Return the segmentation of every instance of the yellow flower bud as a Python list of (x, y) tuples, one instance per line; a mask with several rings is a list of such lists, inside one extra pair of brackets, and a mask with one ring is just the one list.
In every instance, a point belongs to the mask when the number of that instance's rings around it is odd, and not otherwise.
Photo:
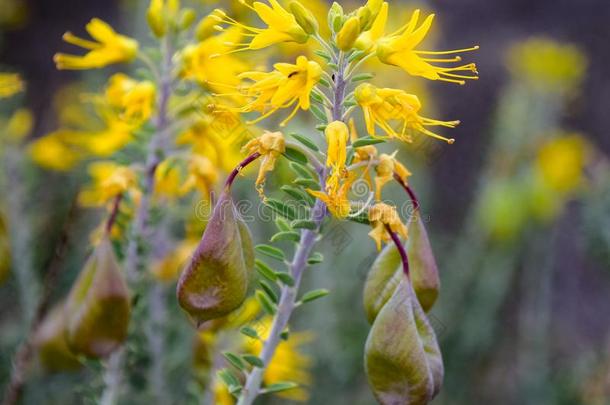
[(163, 0), (151, 0), (148, 10), (146, 15), (148, 23), (151, 29), (155, 36), (159, 38), (165, 36), (167, 27), (166, 26), (166, 17), (164, 8), (164, 4)]
[(318, 33), (319, 25), (317, 20), (311, 11), (306, 8), (299, 2), (295, 0), (290, 5), (290, 10), (294, 16), (297, 22), (306, 33), (312, 35)]
[(181, 30), (185, 30), (191, 27), (197, 17), (196, 11), (190, 8), (185, 8), (180, 14), (178, 25)]
[(202, 41), (208, 38), (213, 35), (216, 31), (216, 29), (218, 22), (216, 15), (216, 10), (214, 12), (208, 15), (201, 20), (198, 24), (195, 30), (195, 36), (197, 40)]
[(352, 49), (361, 31), (360, 25), (360, 21), (358, 17), (351, 17), (346, 21), (341, 29), (337, 35), (336, 39), (337, 45), (342, 51), (348, 51)]

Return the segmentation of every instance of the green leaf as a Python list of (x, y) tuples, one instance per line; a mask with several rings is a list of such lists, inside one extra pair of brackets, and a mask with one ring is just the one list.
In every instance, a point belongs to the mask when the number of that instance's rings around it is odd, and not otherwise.
[(295, 162), (290, 162), (289, 165), (292, 170), (298, 175), (303, 178), (315, 178), (314, 174), (305, 166)]
[(366, 54), (366, 52), (361, 50), (359, 50), (354, 52), (349, 56), (348, 60), (350, 63), (357, 59), (358, 59)]
[(359, 213), (359, 215), (355, 216), (350, 215), (347, 219), (353, 222), (365, 225), (370, 225), (370, 222), (368, 216), (368, 210), (364, 210), (363, 212)]
[(331, 56), (329, 55), (325, 52), (321, 50), (316, 50), (315, 49), (314, 54), (322, 58), (328, 62), (331, 60)]
[(256, 356), (247, 354), (242, 356), (243, 359), (254, 367), (263, 368), (265, 367), (264, 364), (263, 360)]
[(270, 241), (274, 243), (280, 241), (288, 241), (299, 242), (300, 238), (300, 234), (298, 232), (290, 231), (286, 231), (284, 232), (279, 232), (272, 236), (270, 240)]
[(296, 149), (290, 147), (286, 147), (284, 154), (285, 157), (290, 160), (293, 161), (300, 163), (307, 164), (308, 160), (306, 156), (301, 152)]
[(246, 367), (242, 360), (241, 361), (240, 357), (230, 352), (224, 352), (223, 355), (227, 361), (235, 367), (240, 370), (244, 370)]
[(329, 82), (325, 79), (324, 78), (320, 78), (319, 80), (319, 84), (327, 88), (331, 88), (331, 86)]
[(318, 182), (310, 179), (298, 178), (292, 182), (300, 186), (309, 188), (313, 190), (319, 190), (320, 186)]
[(347, 152), (346, 159), (346, 165), (348, 165), (348, 166), (352, 164), (355, 154), (355, 149), (353, 148), (349, 148)]
[(314, 252), (309, 258), (307, 262), (310, 265), (318, 264), (324, 261), (322, 260), (324, 259), (322, 254), (318, 252)]
[(285, 272), (277, 272), (275, 273), (277, 277), (281, 282), (290, 287), (293, 287), (295, 284), (295, 282), (291, 275)]
[(284, 261), (285, 260), (285, 256), (283, 251), (282, 250), (269, 245), (261, 244), (262, 245), (257, 245), (255, 248), (256, 251), (264, 255), (280, 261)]
[(304, 303), (313, 301), (323, 297), (329, 294), (330, 292), (329, 290), (323, 289), (316, 289), (318, 290), (313, 290), (306, 293), (305, 293), (301, 299), (302, 302)]
[(279, 200), (271, 198), (267, 198), (264, 203), (276, 213), (287, 219), (292, 220), (297, 219), (297, 214), (293, 207), (287, 205), (283, 202)]
[(266, 386), (263, 391), (263, 392), (268, 393), (276, 393), (298, 388), (299, 385), (293, 382), (279, 382)]
[(375, 75), (368, 73), (363, 73), (357, 75), (352, 78), (352, 81), (355, 82), (363, 81), (372, 79), (376, 76)]
[(290, 226), (290, 225), (285, 219), (281, 217), (277, 217), (275, 221), (276, 227), (277, 227), (279, 231), (291, 231), (292, 229)]
[(297, 201), (311, 206), (316, 202), (313, 196), (299, 188), (294, 187), (285, 185), (281, 187), (281, 190), (287, 194), (291, 197), (295, 198)]
[(223, 370), (218, 371), (217, 375), (224, 383), (230, 390), (235, 387), (241, 387), (241, 384), (238, 379), (230, 370), (226, 369), (221, 369)]
[(327, 126), (326, 124), (320, 124), (322, 125), (318, 125), (314, 128), (316, 128), (316, 130), (323, 132), (326, 130)]
[(325, 113), (316, 106), (318, 105), (310, 105), (310, 110), (315, 117), (320, 121), (323, 122), (327, 122), (327, 117)]
[(269, 315), (275, 315), (276, 310), (275, 306), (268, 296), (262, 291), (261, 290), (257, 290), (255, 294), (255, 296), (257, 300), (265, 312)]
[(369, 145), (373, 145), (381, 143), (383, 143), (386, 141), (383, 139), (379, 139), (368, 137), (364, 137), (366, 138), (361, 138), (355, 141), (352, 145), (353, 148), (356, 148)]
[(255, 267), (259, 274), (270, 281), (275, 282), (277, 281), (277, 276), (275, 275), (275, 271), (265, 263), (262, 261), (256, 258), (255, 263)]
[(287, 329), (280, 334), (280, 338), (285, 341), (287, 341), (289, 339), (290, 331)]
[(242, 327), (239, 332), (246, 336), (255, 339), (260, 340), (260, 338), (257, 332), (257, 331), (250, 327), (246, 326), (247, 327)]
[(271, 300), (275, 305), (279, 302), (279, 298), (277, 294), (269, 284), (263, 280), (259, 280), (259, 283), (262, 289)]
[(317, 225), (314, 221), (308, 220), (296, 220), (291, 223), (292, 228), (297, 229), (306, 229), (313, 230), (317, 229)]
[(308, 148), (314, 151), (318, 152), (319, 150), (318, 146), (312, 141), (307, 138), (307, 137), (294, 133), (290, 134), (290, 135), (302, 144)]

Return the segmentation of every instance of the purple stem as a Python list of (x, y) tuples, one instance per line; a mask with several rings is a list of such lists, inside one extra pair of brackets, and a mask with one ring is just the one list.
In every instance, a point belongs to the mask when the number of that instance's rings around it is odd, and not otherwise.
[(392, 239), (398, 250), (402, 261), (404, 274), (409, 278), (410, 277), (410, 273), (408, 257), (407, 253), (401, 240), (397, 233), (393, 232), (390, 227), (387, 223), (385, 226)]
[(225, 183), (225, 188), (230, 189), (235, 179), (240, 172), (247, 166), (253, 162), (261, 156), (260, 152), (256, 152), (249, 156), (238, 165), (230, 174), (227, 179)]
[(405, 183), (401, 177), (396, 173), (394, 173), (393, 177), (405, 190), (409, 196), (411, 200), (415, 210), (417, 210), (420, 208), (420, 204), (418, 199), (414, 191), (409, 185)]
[(123, 194), (118, 194), (115, 198), (114, 200), (112, 209), (109, 217), (106, 223), (106, 233), (109, 235), (111, 232), (113, 226), (116, 221), (119, 211), (120, 204), (123, 197)]

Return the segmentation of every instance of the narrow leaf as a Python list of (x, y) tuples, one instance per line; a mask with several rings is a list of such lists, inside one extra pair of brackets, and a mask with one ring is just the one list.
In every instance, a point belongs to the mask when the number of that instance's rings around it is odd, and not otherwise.
[(325, 289), (316, 289), (318, 290), (313, 290), (308, 292), (304, 294), (301, 300), (304, 303), (313, 301), (323, 297), (329, 294), (331, 292)]
[(279, 232), (272, 236), (270, 240), (270, 241), (274, 243), (280, 241), (286, 241), (299, 242), (300, 238), (300, 234), (298, 232), (290, 231), (286, 231), (284, 232)]
[(277, 276), (275, 275), (275, 271), (265, 263), (258, 259), (256, 259), (255, 262), (255, 267), (259, 274), (270, 281), (275, 282), (277, 281)]
[(303, 178), (314, 178), (314, 176), (310, 170), (306, 167), (305, 166), (295, 162), (290, 162), (289, 165), (292, 170), (298, 175)]
[(251, 365), (255, 367), (262, 368), (264, 368), (264, 364), (263, 360), (256, 356), (252, 355), (243, 355), (242, 358)]
[(260, 339), (260, 337), (258, 335), (257, 331), (250, 327), (247, 327), (247, 326), (240, 329), (240, 333), (241, 333), (246, 336), (255, 339)]
[(308, 220), (296, 220), (291, 223), (291, 227), (294, 229), (306, 229), (313, 230), (317, 229), (317, 225), (314, 221)]
[(285, 260), (285, 256), (283, 251), (279, 249), (272, 246), (261, 244), (262, 245), (257, 245), (255, 248), (256, 251), (264, 255), (275, 259), (280, 261), (284, 261)]
[(293, 287), (295, 284), (295, 282), (291, 275), (287, 273), (283, 272), (278, 272), (276, 273), (275, 273), (277, 277), (281, 282), (290, 287)]
[(298, 386), (299, 385), (293, 382), (278, 382), (265, 387), (263, 391), (263, 392), (268, 393), (276, 393), (285, 391), (297, 388)]
[(293, 133), (290, 135), (302, 144), (312, 150), (318, 152), (319, 150), (318, 146), (312, 141), (306, 137), (299, 134)]
[(321, 263), (323, 260), (324, 259), (322, 254), (318, 252), (314, 252), (310, 257), (307, 262), (308, 264), (312, 265)]
[(308, 160), (306, 156), (301, 152), (293, 148), (287, 147), (284, 153), (284, 156), (289, 160), (305, 164), (309, 163), (308, 162)]
[(361, 138), (357, 140), (352, 144), (353, 148), (356, 148), (369, 145), (373, 145), (383, 143), (386, 141), (383, 139), (379, 139), (368, 137), (364, 137), (366, 138)]
[(290, 220), (294, 220), (297, 219), (297, 215), (293, 207), (287, 205), (281, 201), (276, 199), (270, 198), (266, 198), (265, 205), (272, 209), (276, 213)]
[(241, 361), (240, 357), (232, 353), (228, 352), (224, 352), (223, 355), (227, 361), (235, 367), (240, 370), (244, 370), (246, 367), (242, 360)]
[(277, 294), (269, 284), (263, 280), (260, 280), (259, 283), (262, 289), (274, 304), (276, 304), (279, 302), (279, 298)]
[(267, 295), (262, 291), (261, 290), (257, 290), (255, 294), (255, 296), (257, 300), (265, 312), (269, 315), (275, 315), (276, 310), (274, 305), (273, 303)]

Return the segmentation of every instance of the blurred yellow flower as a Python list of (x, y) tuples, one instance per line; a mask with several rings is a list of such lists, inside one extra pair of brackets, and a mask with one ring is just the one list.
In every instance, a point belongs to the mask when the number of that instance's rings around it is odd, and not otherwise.
[(588, 145), (585, 139), (579, 135), (572, 135), (557, 138), (548, 142), (539, 150), (536, 162), (536, 166), (537, 170), (547, 187), (560, 193), (567, 193), (576, 189), (582, 184), (583, 178), (583, 170), (587, 160)]
[(66, 32), (63, 37), (64, 41), (83, 48), (90, 51), (83, 56), (77, 56), (59, 53), (54, 56), (54, 60), (58, 69), (78, 70), (83, 69), (101, 68), (112, 64), (132, 61), (136, 57), (138, 49), (138, 43), (133, 39), (116, 33), (109, 24), (99, 19), (93, 18), (86, 26), (87, 31), (95, 41), (86, 40), (75, 36), (70, 32)]
[(158, 165), (154, 175), (155, 183), (154, 191), (156, 195), (172, 198), (179, 197), (183, 194), (181, 189), (181, 185), (183, 181), (183, 177), (182, 170), (177, 159), (169, 158), (164, 160)]
[(280, 132), (265, 132), (264, 134), (250, 141), (243, 147), (242, 152), (246, 152), (250, 154), (259, 153), (261, 156), (262, 160), (256, 182), (257, 189), (262, 196), (266, 173), (273, 171), (277, 159), (281, 154), (285, 152), (285, 140), (284, 135)]
[(181, 194), (187, 193), (195, 189), (197, 189), (203, 198), (208, 198), (213, 190), (213, 186), (217, 183), (219, 175), (217, 169), (211, 161), (206, 157), (201, 155), (193, 154), (188, 165), (188, 177), (180, 189)]
[(25, 108), (20, 108), (13, 113), (6, 123), (2, 123), (1, 125), (4, 129), (4, 135), (9, 142), (19, 142), (21, 141), (30, 134), (33, 128), (33, 116), (31, 111)]
[(176, 21), (180, 7), (180, 0), (151, 0), (146, 15), (148, 23), (156, 37), (163, 37), (167, 32), (169, 23)]
[(309, 36), (297, 22), (294, 15), (289, 12), (282, 7), (277, 0), (269, 0), (270, 6), (264, 3), (256, 1), (250, 6), (245, 0), (240, 3), (250, 8), (267, 24), (267, 28), (262, 28), (251, 27), (241, 23), (230, 17), (226, 13), (221, 10), (217, 10), (216, 15), (219, 22), (239, 27), (248, 33), (243, 35), (253, 38), (247, 43), (233, 44), (231, 45), (242, 46), (236, 51), (247, 50), (258, 50), (276, 44), (284, 42), (306, 43)]
[(387, 2), (383, 2), (379, 11), (370, 29), (362, 32), (356, 41), (355, 46), (359, 49), (367, 52), (372, 51), (376, 48), (378, 42), (383, 36), (385, 32), (385, 28), (388, 18), (388, 14), (389, 6)]
[(351, 205), (348, 195), (355, 180), (355, 176), (348, 173), (347, 178), (342, 180), (340, 175), (331, 175), (327, 180), (325, 192), (307, 189), (308, 193), (324, 202), (331, 214), (338, 219), (343, 219), (350, 215)]
[[(430, 15), (417, 27), (420, 15), (420, 10), (416, 10), (407, 24), (391, 35), (379, 39), (376, 52), (379, 60), (383, 63), (400, 67), (410, 75), (423, 77), (432, 80), (440, 80), (464, 85), (466, 79), (478, 79), (475, 63), (471, 63), (454, 67), (446, 67), (436, 66), (431, 63), (451, 63), (461, 61), (461, 57), (457, 56), (449, 58), (438, 58), (437, 55), (454, 55), (458, 53), (476, 50), (479, 46), (464, 49), (445, 51), (420, 51), (415, 49), (424, 39), (430, 30), (435, 14)], [(382, 29), (377, 27), (376, 37)], [(470, 72), (470, 75), (465, 75), (460, 72)]]
[(93, 182), (90, 186), (82, 190), (79, 195), (79, 203), (84, 206), (100, 206), (105, 204), (119, 195), (128, 193), (137, 195), (137, 175), (131, 168), (108, 161), (99, 161), (91, 164), (87, 170), (92, 178)]
[(244, 60), (228, 54), (233, 48), (229, 44), (237, 40), (241, 35), (240, 29), (236, 28), (231, 28), (219, 35), (211, 36), (196, 44), (186, 46), (182, 52), (182, 59), (181, 76), (188, 79), (197, 81), (200, 85), (208, 87), (218, 93), (226, 92), (227, 88), (234, 88), (240, 83), (239, 74), (247, 70), (249, 66)]
[(9, 73), (0, 73), (0, 98), (7, 98), (12, 96), (22, 91), (25, 86), (19, 74)]
[(142, 123), (148, 120), (152, 114), (155, 101), (156, 87), (151, 81), (137, 81), (122, 73), (117, 73), (110, 77), (105, 93), (106, 101), (113, 107), (120, 109), (119, 117), (130, 123)]
[(122, 120), (118, 117), (111, 114), (106, 114), (103, 118), (105, 124), (105, 128), (99, 131), (80, 133), (80, 137), (75, 137), (74, 142), (87, 148), (89, 152), (97, 156), (105, 157), (110, 156), (121, 149), (133, 139), (132, 133), (133, 125)]
[[(419, 115), (421, 104), (418, 97), (398, 89), (378, 88), (370, 84), (366, 83), (358, 86), (355, 91), (355, 99), (363, 111), (367, 129), (369, 135), (376, 136), (376, 126), (380, 127), (389, 138), (396, 138), (409, 143), (413, 141), (410, 131), (414, 130), (434, 138), (442, 140), (450, 144), (454, 143), (454, 139), (443, 137), (427, 129), (426, 126), (440, 126), (450, 128), (454, 128), (461, 122), (457, 121), (442, 121), (423, 117)], [(397, 121), (400, 125), (400, 130), (396, 130), (391, 126), (391, 121)]]
[(288, 108), (294, 105), (293, 112), (279, 125), (284, 126), (295, 116), (299, 109), (306, 110), (310, 109), (310, 98), (313, 88), (320, 80), (323, 70), (317, 62), (308, 60), (305, 56), (298, 56), (296, 64), (278, 63), (274, 65), (275, 70), (271, 72), (247, 72), (239, 75), (240, 79), (251, 80), (253, 84), (245, 85), (241, 90), (242, 94), (253, 100), (242, 107), (234, 110), (244, 113), (258, 111), (262, 113), (261, 117), (249, 122), (249, 124), (254, 124), (268, 117), (280, 109)]
[(535, 37), (515, 45), (509, 50), (507, 59), (509, 68), (516, 78), (525, 78), (530, 85), (552, 91), (570, 90), (579, 86), (587, 67), (587, 59), (576, 46), (561, 43), (550, 39)]
[(407, 238), (407, 228), (402, 221), (395, 207), (382, 203), (377, 203), (369, 210), (369, 220), (373, 229), (368, 235), (376, 242), (377, 249), (381, 250), (382, 243), (391, 240), (387, 227), (389, 227), (392, 232), (396, 233), (403, 238)]
[(199, 241), (197, 238), (187, 238), (179, 243), (170, 253), (154, 264), (151, 271), (156, 280), (165, 283), (172, 283), (179, 277), (180, 272), (191, 256)]
[(59, 171), (67, 171), (71, 169), (83, 159), (83, 150), (75, 147), (68, 142), (74, 131), (59, 130), (37, 139), (30, 143), (28, 149), (30, 156), (34, 162), (44, 168)]

